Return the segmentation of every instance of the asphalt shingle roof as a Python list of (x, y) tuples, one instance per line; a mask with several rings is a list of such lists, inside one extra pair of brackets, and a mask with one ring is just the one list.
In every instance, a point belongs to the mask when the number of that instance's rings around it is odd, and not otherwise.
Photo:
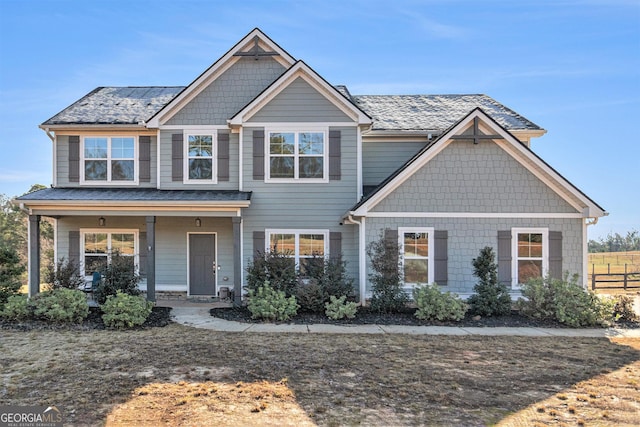
[(23, 201), (43, 200), (48, 201), (88, 201), (92, 200), (109, 201), (207, 201), (233, 202), (250, 201), (252, 193), (232, 190), (160, 190), (152, 188), (46, 188), (16, 198), (16, 200)]
[(181, 86), (155, 86), (153, 87), (99, 87), (43, 123), (43, 125), (76, 124), (137, 124), (150, 118), (185, 88)]

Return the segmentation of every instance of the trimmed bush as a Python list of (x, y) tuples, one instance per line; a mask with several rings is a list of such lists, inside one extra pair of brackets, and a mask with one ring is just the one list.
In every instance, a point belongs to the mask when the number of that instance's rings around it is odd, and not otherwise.
[(249, 290), (248, 307), (254, 319), (260, 318), (274, 321), (285, 321), (296, 315), (299, 307), (294, 296), (287, 297), (284, 291), (273, 289), (267, 281), (262, 286), (257, 288), (257, 290)]
[(357, 304), (354, 302), (346, 302), (346, 296), (342, 296), (338, 298), (332, 294), (330, 297), (330, 301), (325, 304), (325, 313), (330, 319), (337, 320), (345, 318), (351, 319), (355, 317), (357, 310)]
[(118, 291), (130, 295), (140, 295), (141, 291), (137, 288), (141, 277), (135, 273), (135, 267), (133, 264), (133, 257), (123, 256), (118, 253), (114, 253), (111, 257), (111, 263), (107, 265), (102, 273), (102, 280), (98, 285), (94, 293), (95, 299), (99, 305), (103, 305), (106, 301), (108, 296), (113, 296), (117, 295)]
[(153, 307), (153, 303), (145, 300), (142, 296), (136, 296), (117, 291), (116, 295), (109, 295), (104, 304), (100, 306), (103, 313), (102, 318), (107, 327), (120, 329), (125, 328), (131, 328), (135, 326), (142, 325), (146, 320), (151, 312)]
[(309, 279), (308, 283), (300, 282), (297, 287), (295, 296), (297, 302), (300, 306), (300, 310), (312, 312), (321, 312), (324, 310), (324, 306), (327, 301), (325, 298), (325, 292), (319, 283), (314, 279)]
[(43, 320), (59, 323), (80, 323), (87, 317), (89, 310), (85, 295), (82, 291), (62, 288), (43, 292), (31, 298), (28, 304), (32, 307), (34, 316)]
[(20, 280), (21, 275), (27, 270), (22, 262), (16, 250), (8, 248), (0, 248), (0, 308), (5, 304), (10, 296), (18, 294), (22, 284)]
[(474, 269), (473, 274), (479, 279), (478, 283), (474, 286), (474, 293), (468, 300), (471, 311), (475, 314), (486, 316), (497, 316), (509, 314), (511, 311), (512, 303), (508, 288), (503, 284), (499, 283), (497, 277), (497, 265), (495, 261), (495, 256), (493, 248), (487, 246), (481, 250), (479, 256), (471, 261)]
[(520, 288), (525, 299), (518, 299), (517, 306), (521, 313), (526, 316), (542, 320), (552, 320), (573, 327), (604, 325), (613, 319), (614, 300), (608, 301), (601, 299), (595, 294), (585, 291), (578, 283), (578, 274), (574, 275), (569, 279), (566, 273), (563, 279), (556, 279), (549, 277), (531, 279)]
[(431, 320), (446, 321), (450, 320), (457, 321), (461, 320), (464, 316), (466, 311), (466, 303), (460, 299), (457, 294), (453, 294), (449, 292), (442, 292), (439, 286), (435, 284), (417, 286), (413, 291), (413, 297), (417, 307), (415, 315), (418, 319), (425, 320)]
[(269, 282), (272, 289), (285, 292), (287, 297), (295, 295), (298, 277), (294, 260), (290, 251), (280, 252), (275, 250), (264, 252), (259, 252), (248, 265), (247, 272), (247, 288), (254, 291), (263, 286), (264, 282)]
[(58, 263), (50, 262), (47, 266), (45, 277), (45, 282), (49, 285), (49, 289), (67, 288), (68, 289), (78, 289), (85, 284), (85, 278), (81, 275), (79, 265), (75, 262), (71, 260), (67, 260), (63, 257), (58, 260)]
[(4, 306), (0, 311), (0, 317), (10, 320), (25, 320), (31, 316), (31, 311), (28, 303), (28, 299), (27, 295), (11, 295), (8, 299)]
[(373, 271), (369, 274), (369, 278), (372, 284), (372, 293), (371, 306), (372, 310), (383, 313), (398, 312), (404, 309), (409, 299), (409, 297), (403, 288), (403, 282), (399, 258), (399, 246), (397, 240), (391, 239), (385, 239), (383, 234), (378, 240), (370, 243), (367, 249)]
[(295, 296), (300, 306), (301, 310), (319, 313), (323, 313), (325, 309), (325, 304), (329, 302), (332, 295), (338, 297), (344, 296), (347, 298), (353, 296), (354, 289), (353, 284), (353, 279), (346, 274), (346, 261), (343, 261), (341, 255), (326, 259), (322, 257), (313, 257), (311, 261), (307, 264), (306, 273), (307, 278), (299, 278)]

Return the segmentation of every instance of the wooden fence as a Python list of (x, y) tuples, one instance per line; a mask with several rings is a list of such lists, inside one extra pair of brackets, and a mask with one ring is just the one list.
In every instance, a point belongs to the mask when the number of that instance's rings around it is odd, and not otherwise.
[(629, 269), (627, 264), (624, 264), (624, 271), (612, 272), (611, 264), (607, 264), (607, 273), (600, 272), (602, 266), (599, 266), (598, 272), (596, 272), (596, 265), (592, 264), (591, 278), (592, 288), (593, 290), (600, 289), (608, 289), (625, 290), (637, 288), (640, 288), (640, 272), (638, 272), (637, 266), (632, 266), (633, 268)]

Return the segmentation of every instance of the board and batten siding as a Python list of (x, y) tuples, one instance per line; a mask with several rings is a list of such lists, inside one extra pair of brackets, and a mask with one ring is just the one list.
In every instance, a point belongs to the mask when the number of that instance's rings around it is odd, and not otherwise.
[[(69, 178), (69, 135), (56, 135), (56, 143), (55, 147), (56, 153), (56, 169), (54, 173), (56, 174), (57, 187), (81, 187), (79, 181), (72, 182)], [(138, 187), (145, 188), (156, 188), (157, 166), (157, 137), (154, 135), (149, 135), (149, 170), (150, 172), (148, 181), (139, 180)], [(101, 133), (100, 136), (134, 136), (136, 139), (136, 143), (139, 143), (140, 136), (134, 134), (116, 131), (107, 132)], [(115, 182), (113, 183), (96, 183), (97, 186), (104, 187), (122, 187), (120, 183)], [(139, 145), (137, 145), (137, 153), (138, 161), (137, 170), (140, 174), (140, 156)], [(80, 151), (82, 148), (82, 137), (80, 137)], [(81, 160), (78, 167), (83, 168)], [(81, 186), (91, 186), (89, 183)]]
[[(239, 134), (229, 134), (229, 164), (228, 169), (229, 175), (229, 179), (224, 181), (219, 178), (216, 184), (186, 184), (181, 180), (176, 182), (172, 178), (172, 134), (182, 134), (183, 130), (162, 130), (160, 137), (160, 183), (159, 187), (162, 189), (191, 189), (214, 190), (237, 190), (239, 186), (238, 180), (239, 174), (238, 170), (239, 156)], [(219, 173), (219, 166), (216, 158), (214, 166), (216, 173)], [(229, 133), (228, 130), (213, 131), (218, 134), (221, 132)]]
[[(466, 296), (473, 293), (473, 288), (478, 279), (473, 274), (472, 259), (476, 258), (483, 247), (491, 246), (497, 254), (498, 238), (498, 232), (516, 227), (537, 227), (548, 228), (550, 232), (557, 231), (562, 232), (562, 270), (582, 276), (583, 268), (582, 249), (583, 245), (582, 228), (582, 219), (514, 218), (367, 218), (366, 227), (366, 243), (378, 240), (385, 229), (396, 229), (400, 227), (432, 227), (436, 230), (447, 231), (448, 258), (447, 263), (448, 279), (447, 286), (443, 286), (442, 290), (454, 292)], [(369, 298), (372, 290), (371, 284), (367, 281), (366, 291)], [(371, 266), (367, 261), (367, 270), (371, 273)]]
[(552, 190), (543, 182), (492, 141), (484, 141), (477, 145), (464, 141), (454, 141), (432, 159), (419, 171), (410, 177), (376, 206), (372, 211), (377, 212), (447, 212), (518, 213), (578, 213), (578, 211)]
[(284, 72), (285, 68), (272, 58), (263, 57), (257, 61), (252, 58), (241, 58), (214, 81), (172, 117), (166, 124), (191, 126), (204, 125), (226, 125), (228, 119), (236, 113), (252, 100)]
[(363, 140), (363, 185), (369, 186), (378, 185), (415, 155), (419, 151), (426, 145), (427, 141), (390, 142), (372, 141)]
[(272, 99), (268, 104), (263, 107), (249, 119), (249, 123), (276, 122), (350, 122), (354, 121), (327, 99), (302, 78), (298, 77)]

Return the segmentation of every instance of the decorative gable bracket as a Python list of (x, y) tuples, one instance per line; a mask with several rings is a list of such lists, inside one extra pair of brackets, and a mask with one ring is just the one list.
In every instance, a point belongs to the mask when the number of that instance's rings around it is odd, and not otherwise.
[(449, 138), (456, 140), (473, 140), (473, 142), (476, 146), (482, 140), (488, 140), (503, 139), (505, 138), (501, 135), (496, 134), (492, 135), (483, 134), (479, 128), (480, 119), (478, 117), (474, 117), (473, 122), (473, 133), (471, 134), (454, 135)]

